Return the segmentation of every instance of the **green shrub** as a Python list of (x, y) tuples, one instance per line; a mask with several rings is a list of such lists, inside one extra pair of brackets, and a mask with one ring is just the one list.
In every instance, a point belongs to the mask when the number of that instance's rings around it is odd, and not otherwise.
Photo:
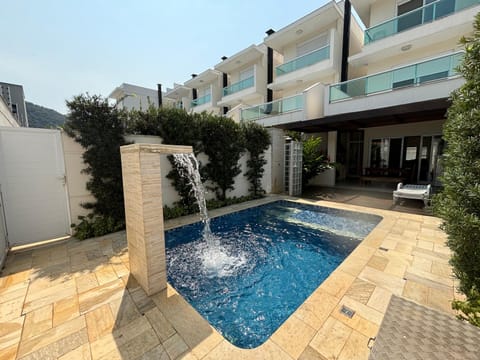
[(480, 95), (480, 15), (476, 15), (474, 36), (470, 38), (464, 38), (460, 41), (465, 47), (465, 56), (459, 70), (467, 82), (451, 94), (452, 103), (447, 114), (447, 120), (444, 126), (444, 138), (447, 144), (443, 159), (444, 174), (442, 178), (443, 190), (434, 199), (434, 209), (437, 215), (444, 219), (443, 228), (448, 235), (447, 244), (452, 251), (451, 263), (455, 274), (459, 280), (459, 288), (467, 297), (466, 302), (456, 301), (453, 305), (455, 309), (462, 311), (461, 317), (469, 320), (472, 324), (479, 325), (480, 309), (479, 303), (480, 299)]
[(243, 137), (245, 140), (245, 147), (249, 154), (249, 158), (247, 161), (247, 165), (248, 169), (245, 175), (248, 179), (251, 185), (249, 189), (251, 195), (255, 197), (265, 193), (265, 191), (261, 186), (261, 181), (264, 171), (264, 167), (267, 162), (264, 157), (264, 153), (268, 148), (271, 142), (270, 136), (267, 130), (263, 127), (253, 122), (247, 122), (242, 124)]
[(327, 157), (322, 152), (320, 146), (322, 141), (321, 137), (308, 137), (302, 141), (303, 145), (303, 149), (302, 180), (303, 187), (305, 187), (312, 178), (318, 174), (330, 168), (331, 168)]
[[(96, 95), (91, 96), (87, 94), (74, 97), (72, 101), (67, 101), (68, 113), (64, 128), (66, 132), (85, 148), (83, 158), (86, 168), (82, 171), (90, 176), (86, 186), (95, 198), (95, 202), (81, 204), (84, 208), (92, 210), (92, 218), (81, 218), (81, 223), (75, 229), (75, 236), (85, 238), (83, 234), (103, 235), (113, 229), (123, 228), (125, 224), (121, 163), (119, 147), (126, 144), (123, 137), (124, 131), (121, 112), (109, 104), (106, 99)], [(93, 229), (87, 229), (90, 225)]]
[(202, 119), (200, 129), (201, 141), (203, 145), (202, 150), (209, 157), (209, 162), (203, 168), (202, 174), (214, 184), (211, 189), (215, 191), (216, 195), (219, 200), (225, 200), (227, 191), (234, 189), (234, 178), (241, 173), (239, 162), (241, 156), (244, 151), (244, 147), (243, 134), (239, 125), (231, 119), (213, 115), (209, 115)]

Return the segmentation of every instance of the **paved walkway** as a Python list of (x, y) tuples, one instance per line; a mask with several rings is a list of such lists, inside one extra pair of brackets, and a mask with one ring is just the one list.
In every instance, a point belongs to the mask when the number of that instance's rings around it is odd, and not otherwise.
[[(369, 355), (368, 338), (376, 335), (392, 294), (406, 298), (448, 314), (452, 313), (450, 302), (455, 295), (451, 270), (448, 264), (449, 250), (444, 246), (445, 234), (438, 228), (439, 220), (434, 217), (368, 208), (346, 204), (318, 201), (319, 205), (382, 215), (383, 220), (330, 276), (264, 344), (253, 350), (239, 349), (229, 343), (214, 329), (171, 287), (157, 295), (148, 297), (129, 274), (128, 254), (124, 232), (84, 241), (74, 239), (55, 245), (9, 254), (0, 282), (0, 359), (276, 359), (367, 359)], [(257, 202), (241, 204), (211, 212), (214, 216), (279, 198), (270, 197)], [(168, 222), (167, 227), (193, 221), (194, 216)], [(351, 319), (339, 311), (344, 305), (356, 312)]]

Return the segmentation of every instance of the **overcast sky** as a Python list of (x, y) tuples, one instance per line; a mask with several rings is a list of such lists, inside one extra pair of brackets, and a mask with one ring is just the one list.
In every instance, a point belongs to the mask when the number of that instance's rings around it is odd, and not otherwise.
[(230, 56), (250, 45), (261, 43), (268, 28), (278, 30), (323, 5), (327, 0), (312, 1), (308, 0), (283, 1), (279, 0), (155, 0), (124, 1), (119, 0), (0, 0), (0, 22), (2, 33), (0, 44), (0, 81), (23, 85), (27, 101), (51, 108), (66, 114), (65, 100), (81, 93), (100, 94), (106, 97), (116, 87), (124, 82), (152, 88), (161, 83), (164, 89), (172, 86), (174, 82), (182, 83), (190, 78), (190, 74), (199, 73), (217, 64), (222, 56)]

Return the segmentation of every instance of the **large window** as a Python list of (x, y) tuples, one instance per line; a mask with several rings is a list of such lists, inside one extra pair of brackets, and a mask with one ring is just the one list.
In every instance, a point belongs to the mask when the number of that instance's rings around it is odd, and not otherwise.
[(401, 168), (401, 160), (402, 138), (384, 138), (382, 139), (373, 139), (371, 143), (370, 156), (370, 167), (379, 168)]

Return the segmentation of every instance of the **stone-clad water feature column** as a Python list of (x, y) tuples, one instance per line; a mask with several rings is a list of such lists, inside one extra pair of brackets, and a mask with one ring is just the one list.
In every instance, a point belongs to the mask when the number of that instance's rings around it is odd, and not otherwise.
[(166, 261), (164, 231), (162, 193), (161, 181), (160, 154), (191, 153), (193, 149), (189, 146), (158, 145), (154, 144), (134, 144), (121, 147), (121, 154), (127, 236), (130, 266), (130, 271), (148, 295), (152, 295), (166, 288)]

